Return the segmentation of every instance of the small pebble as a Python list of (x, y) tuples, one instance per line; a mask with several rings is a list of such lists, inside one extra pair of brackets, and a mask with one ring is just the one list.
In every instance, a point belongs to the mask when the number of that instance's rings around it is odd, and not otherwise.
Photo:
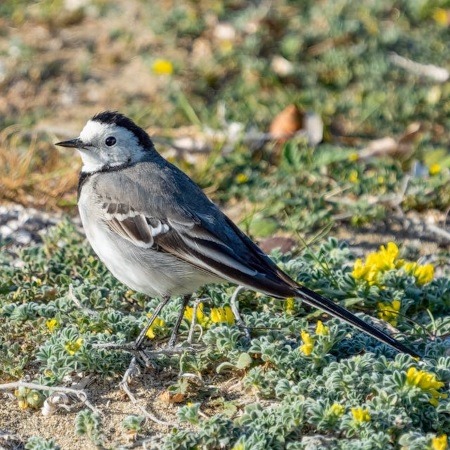
[(9, 247), (20, 246), (18, 247), (36, 244), (42, 242), (41, 233), (59, 222), (62, 218), (61, 214), (54, 213), (54, 214), (40, 211), (33, 208), (26, 208), (20, 205), (0, 205), (0, 247), (6, 245)]

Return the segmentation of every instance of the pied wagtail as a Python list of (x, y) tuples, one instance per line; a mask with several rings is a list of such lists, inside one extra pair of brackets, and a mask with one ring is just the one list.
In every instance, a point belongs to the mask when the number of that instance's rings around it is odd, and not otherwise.
[[(205, 284), (212, 283), (231, 282), (276, 298), (297, 297), (311, 305), (345, 321), (366, 333), (400, 351), (415, 356), (419, 355), (400, 342), (359, 318), (334, 302), (297, 283), (275, 265), (273, 261), (218, 208), (187, 175), (164, 159), (156, 150), (148, 134), (131, 120), (118, 112), (105, 111), (96, 115), (88, 121), (78, 138), (57, 143), (59, 146), (76, 148), (80, 151), (83, 164), (78, 187), (78, 207), (86, 235), (95, 252), (115, 277), (133, 290), (162, 299), (152, 316), (153, 321), (172, 296), (183, 295), (183, 308), (175, 326), (169, 344), (173, 346), (183, 315), (183, 311), (192, 293)], [(136, 339), (136, 349), (140, 347), (150, 326), (151, 321)]]

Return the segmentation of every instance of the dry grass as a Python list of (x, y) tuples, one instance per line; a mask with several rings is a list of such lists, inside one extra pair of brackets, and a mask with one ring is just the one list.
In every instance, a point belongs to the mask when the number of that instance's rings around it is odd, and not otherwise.
[(64, 155), (53, 145), (49, 143), (55, 137), (43, 136), (41, 132), (26, 132), (18, 126), (10, 126), (0, 132), (0, 190), (5, 201), (49, 209), (65, 209), (73, 207), (75, 203), (75, 192), (78, 176), (78, 171), (74, 169), (71, 154)]

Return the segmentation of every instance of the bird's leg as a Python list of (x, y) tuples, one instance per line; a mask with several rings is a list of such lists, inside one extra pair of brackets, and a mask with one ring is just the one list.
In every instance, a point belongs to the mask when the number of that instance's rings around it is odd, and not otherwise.
[(181, 310), (171, 334), (170, 338), (167, 345), (168, 348), (171, 349), (175, 346), (177, 340), (178, 334), (179, 329), (183, 319), (185, 310), (192, 296), (193, 295), (189, 294), (184, 296), (183, 296), (181, 304)]
[(239, 312), (239, 305), (237, 299), (238, 294), (243, 290), (246, 288), (243, 286), (238, 286), (234, 292), (230, 300), (230, 304), (231, 308), (236, 320), (238, 327), (242, 329), (243, 330), (245, 335), (248, 340), (251, 340), (251, 337), (249, 329), (245, 324)]
[(163, 308), (168, 302), (170, 300), (170, 296), (164, 296), (159, 304), (158, 304), (146, 326), (144, 327), (138, 337), (134, 343), (134, 348), (135, 350), (139, 350), (142, 346), (144, 340), (148, 331), (159, 314)]
[(182, 304), (182, 310), (179, 315), (168, 344), (167, 348), (163, 348), (147, 351), (142, 348), (147, 333), (156, 318), (170, 299), (170, 296), (164, 296), (161, 302), (157, 306), (148, 322), (134, 342), (121, 344), (111, 343), (94, 344), (94, 348), (121, 350), (128, 351), (134, 355), (134, 361), (139, 363), (143, 366), (148, 366), (153, 364), (151, 358), (159, 355), (183, 353), (187, 348), (180, 349), (174, 348), (179, 328), (180, 327), (186, 306), (192, 295), (187, 295), (183, 297)]
[(193, 308), (192, 320), (189, 331), (187, 342), (191, 346), (193, 342), (194, 333), (196, 325), (197, 315), (197, 310), (201, 301), (201, 299), (197, 299), (194, 303)]

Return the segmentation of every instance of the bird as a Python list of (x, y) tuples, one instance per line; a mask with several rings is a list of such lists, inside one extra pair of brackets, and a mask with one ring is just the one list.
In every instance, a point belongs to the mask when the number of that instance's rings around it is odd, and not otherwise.
[(86, 236), (95, 253), (117, 279), (133, 290), (160, 299), (150, 321), (135, 340), (135, 349), (140, 348), (153, 321), (172, 297), (182, 296), (182, 309), (174, 327), (169, 342), (170, 347), (174, 345), (183, 316), (183, 312), (193, 293), (203, 286), (212, 283), (232, 283), (279, 299), (296, 298), (350, 324), (365, 333), (401, 352), (418, 357), (416, 352), (378, 328), (368, 323), (338, 304), (294, 280), (284, 272), (223, 212), (206, 195), (190, 177), (159, 154), (147, 132), (126, 116), (116, 111), (107, 110), (94, 115), (86, 124), (77, 138), (59, 142), (54, 145), (78, 149), (83, 163), (78, 184), (78, 209)]

